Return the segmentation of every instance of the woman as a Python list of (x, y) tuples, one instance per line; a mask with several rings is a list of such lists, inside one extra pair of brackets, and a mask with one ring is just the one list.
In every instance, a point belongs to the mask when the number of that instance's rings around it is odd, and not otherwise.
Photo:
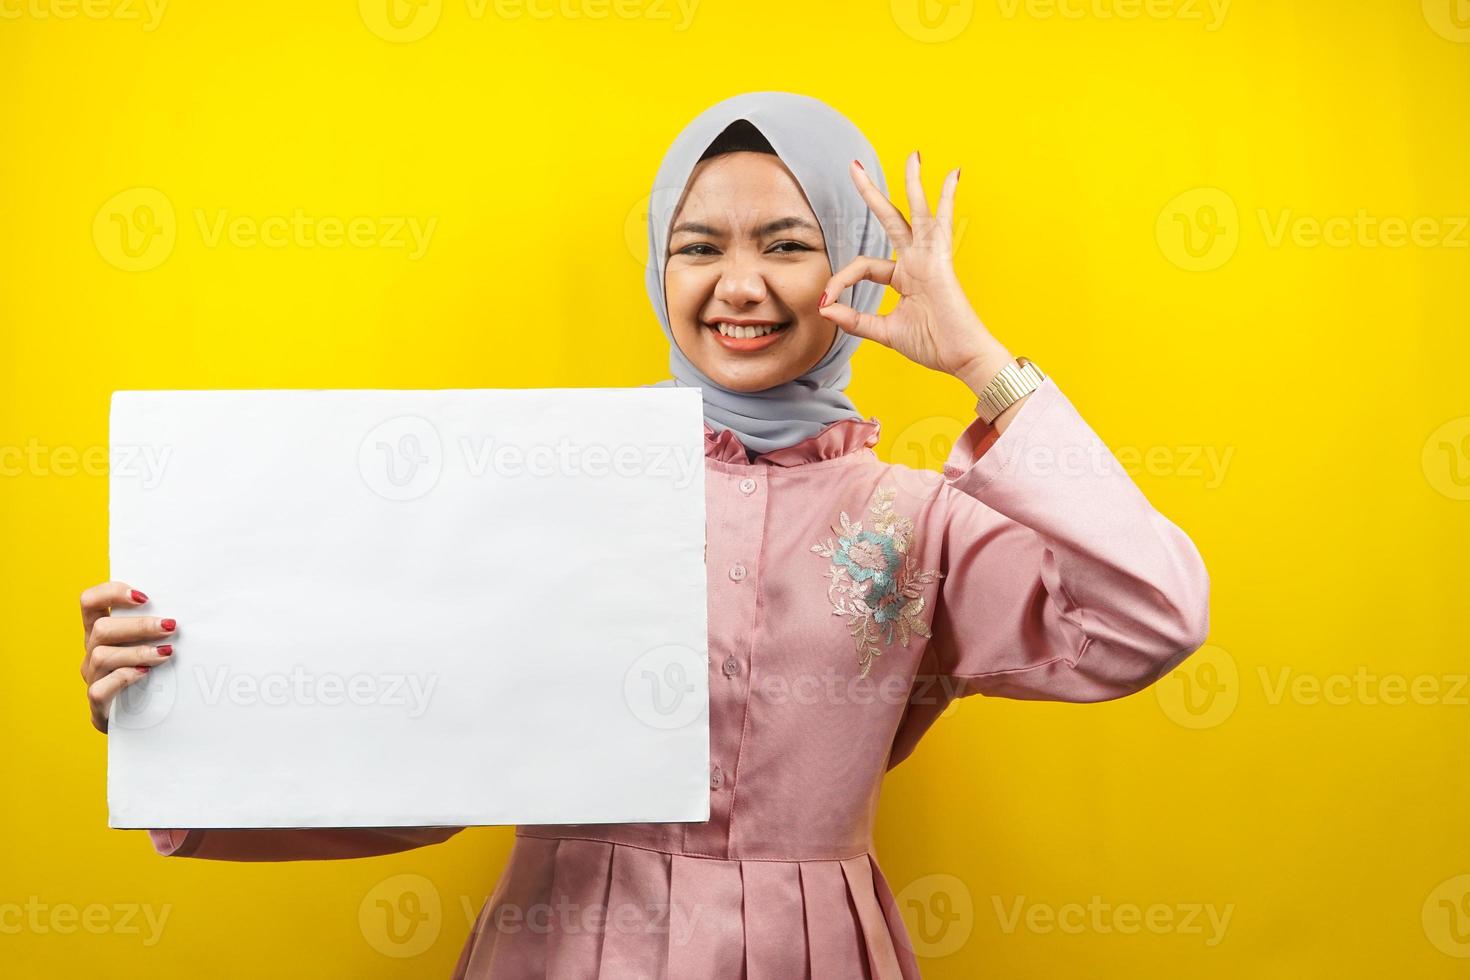
[[(658, 172), (650, 217), (649, 295), (670, 344), (671, 384), (701, 386), (705, 404), (711, 731), (711, 818), (705, 823), (519, 826), (507, 867), (464, 948), (455, 976), (522, 978), (563, 975), (644, 978), (918, 977), (917, 963), (871, 841), (880, 784), (952, 699), (972, 694), (1073, 701), (1114, 699), (1146, 687), (1203, 643), (1208, 627), (1206, 571), (1189, 537), (1154, 510), (1052, 381), (1016, 361), (975, 315), (951, 267), (952, 216), (959, 171), (948, 173), (932, 214), (921, 185), (918, 153), (906, 162), (909, 221), (887, 199), (875, 151), (851, 123), (819, 100), (773, 91), (736, 96), (703, 112), (676, 139)], [(842, 393), (860, 337), (888, 345), (921, 365), (956, 376), (976, 393), (978, 417), (961, 435), (942, 474), (883, 464), (872, 451), (880, 430)], [(107, 614), (147, 604), (146, 595), (113, 581), (82, 595), (93, 722), (105, 729), (108, 702), (171, 653), (172, 620)], [(446, 839), (457, 828), (151, 832), (159, 852), (236, 861), (377, 855)], [(891, 314), (875, 316), (885, 285), (902, 295)]]

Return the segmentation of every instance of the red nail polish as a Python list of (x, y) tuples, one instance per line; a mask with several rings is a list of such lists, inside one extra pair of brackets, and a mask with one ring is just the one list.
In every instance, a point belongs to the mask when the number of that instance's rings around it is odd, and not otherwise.
[(818, 305), (820, 309), (828, 304), (827, 295), (825, 291), (820, 296)]
[(165, 632), (173, 632), (176, 627), (176, 621), (172, 618), (161, 620), (160, 627)]
[(146, 666), (140, 666), (136, 668), (140, 673), (146, 673), (150, 671), (150, 667)]
[(853, 160), (858, 166), (861, 169), (865, 171), (865, 166), (864, 168), (860, 160)]
[(162, 645), (155, 648), (158, 655), (165, 657), (171, 656), (172, 652), (172, 645)]
[(131, 599), (136, 603), (143, 603), (148, 601), (147, 595), (138, 590), (135, 589), (130, 592)]
[(920, 151), (916, 149), (915, 154), (917, 162), (922, 163), (922, 159)]

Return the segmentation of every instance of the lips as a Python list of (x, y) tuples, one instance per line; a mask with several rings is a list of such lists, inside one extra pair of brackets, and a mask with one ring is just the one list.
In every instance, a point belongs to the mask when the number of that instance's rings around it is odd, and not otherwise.
[(732, 322), (724, 319), (704, 324), (710, 329), (715, 340), (727, 350), (738, 352), (752, 352), (762, 350), (776, 343), (789, 332), (790, 322), (776, 323), (765, 321)]

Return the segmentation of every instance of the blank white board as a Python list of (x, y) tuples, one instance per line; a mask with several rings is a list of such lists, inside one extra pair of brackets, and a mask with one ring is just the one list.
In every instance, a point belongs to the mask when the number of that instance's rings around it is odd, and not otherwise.
[(110, 574), (149, 593), (149, 605), (112, 613), (176, 618), (175, 655), (115, 700), (110, 718), (108, 788), (111, 826), (135, 828), (427, 826), (702, 821), (709, 819), (708, 702), (703, 425), (698, 389), (118, 391), (111, 402)]

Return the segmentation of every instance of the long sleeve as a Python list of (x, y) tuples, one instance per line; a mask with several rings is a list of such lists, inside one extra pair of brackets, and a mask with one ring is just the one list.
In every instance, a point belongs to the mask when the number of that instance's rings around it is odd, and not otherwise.
[(933, 664), (955, 697), (976, 693), (1013, 698), (1084, 702), (1115, 699), (1149, 686), (1204, 643), (1209, 627), (1208, 576), (1198, 550), (1186, 534), (1157, 511), (1050, 378), (1022, 404), (1002, 434), (977, 419), (960, 437), (944, 469), (951, 505), (944, 538), (941, 586), (934, 621)]
[(459, 827), (385, 828), (149, 830), (150, 838), (156, 851), (161, 855), (233, 861), (282, 861), (357, 858), (393, 853), (442, 842), (464, 829)]

